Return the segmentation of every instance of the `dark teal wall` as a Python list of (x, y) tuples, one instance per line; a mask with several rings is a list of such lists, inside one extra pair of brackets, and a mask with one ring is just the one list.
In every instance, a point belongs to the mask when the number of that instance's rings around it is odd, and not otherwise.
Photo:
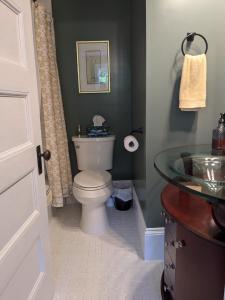
[(143, 127), (143, 135), (137, 135), (138, 140), (140, 145), (138, 151), (133, 154), (133, 175), (135, 187), (143, 210), (145, 209), (146, 200), (146, 146), (145, 142), (146, 136), (146, 0), (132, 0), (132, 25), (131, 29), (132, 35), (132, 103), (132, 122), (133, 128)]
[[(216, 126), (219, 112), (225, 111), (225, 0), (219, 0), (215, 1), (209, 0), (147, 0), (147, 79), (146, 84), (147, 90), (146, 109), (146, 205), (144, 210), (145, 218), (149, 227), (154, 227), (161, 226), (160, 209), (160, 193), (164, 183), (160, 177), (154, 169), (153, 162), (156, 153), (164, 149), (180, 145), (207, 143), (211, 142), (212, 129)], [(207, 100), (207, 108), (199, 112), (181, 112), (178, 108), (178, 96), (179, 92), (180, 76), (183, 60), (180, 49), (181, 43), (187, 32), (195, 31), (203, 34), (207, 38), (209, 45), (209, 50), (207, 55), (208, 67)], [(190, 53), (200, 53), (204, 47), (197, 37)]]
[[(76, 164), (75, 153), (71, 138), (74, 134), (77, 126), (80, 123), (84, 129), (91, 122), (93, 114), (102, 114), (107, 120), (107, 124), (111, 127), (117, 138), (115, 149), (113, 175), (114, 179), (130, 179), (132, 175), (132, 155), (127, 153), (123, 148), (123, 137), (129, 133), (131, 129), (131, 73), (130, 32), (130, 0), (121, 0), (108, 1), (98, 0), (93, 1), (89, 0), (53, 0), (53, 13), (56, 37), (57, 55), (66, 121), (73, 174), (77, 171)], [(77, 40), (110, 40), (111, 72), (111, 94), (84, 94), (80, 95), (78, 91), (76, 61), (75, 44)]]

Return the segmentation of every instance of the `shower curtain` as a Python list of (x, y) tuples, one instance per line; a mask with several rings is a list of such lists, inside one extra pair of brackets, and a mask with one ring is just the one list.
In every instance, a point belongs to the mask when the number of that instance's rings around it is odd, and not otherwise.
[(34, 21), (37, 57), (41, 90), (41, 120), (42, 130), (43, 148), (51, 151), (51, 159), (46, 164), (46, 174), (48, 182), (52, 192), (52, 206), (57, 207), (62, 207), (64, 204), (67, 197), (71, 197), (72, 183), (72, 179), (68, 148), (68, 144), (66, 130), (63, 107), (58, 71), (57, 65), (53, 21), (51, 16), (39, 2), (37, 1), (34, 7)]

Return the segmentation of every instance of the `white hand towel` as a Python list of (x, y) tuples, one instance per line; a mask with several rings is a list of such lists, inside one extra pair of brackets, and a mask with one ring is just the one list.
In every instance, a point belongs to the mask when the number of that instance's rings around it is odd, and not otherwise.
[(179, 104), (179, 108), (184, 111), (195, 111), (206, 107), (206, 86), (207, 68), (206, 55), (204, 54), (194, 56), (186, 54), (184, 60), (182, 72), (181, 83), (180, 87)]

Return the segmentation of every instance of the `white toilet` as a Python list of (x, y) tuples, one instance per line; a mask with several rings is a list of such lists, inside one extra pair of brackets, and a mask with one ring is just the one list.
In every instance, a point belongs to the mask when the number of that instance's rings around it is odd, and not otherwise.
[(111, 174), (105, 170), (112, 170), (113, 151), (115, 136), (111, 136), (95, 138), (90, 138), (85, 136), (77, 137), (76, 136), (72, 138), (75, 147), (77, 159), (78, 169), (81, 171), (74, 177), (73, 192), (75, 198), (82, 204), (81, 228), (85, 233), (100, 235), (105, 233), (108, 228), (108, 221), (105, 206), (105, 202), (112, 193), (112, 181)]

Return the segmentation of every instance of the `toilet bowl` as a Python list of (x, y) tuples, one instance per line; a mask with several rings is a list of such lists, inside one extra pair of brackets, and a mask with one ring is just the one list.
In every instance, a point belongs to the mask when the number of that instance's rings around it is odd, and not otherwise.
[(82, 205), (82, 212), (80, 226), (82, 231), (89, 234), (101, 235), (105, 233), (109, 228), (105, 204), (106, 200), (111, 196), (112, 192), (112, 182), (111, 175), (108, 171), (90, 170), (85, 170), (80, 172), (74, 177), (73, 192), (74, 196)]

